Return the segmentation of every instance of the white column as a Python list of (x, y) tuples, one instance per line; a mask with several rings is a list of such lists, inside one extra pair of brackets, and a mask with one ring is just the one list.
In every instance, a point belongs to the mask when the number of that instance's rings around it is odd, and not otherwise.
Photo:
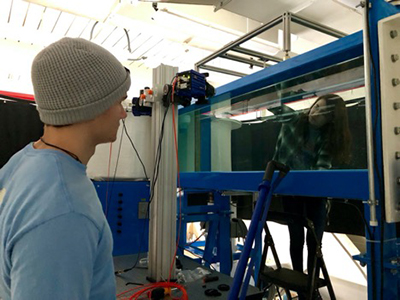
[[(157, 281), (168, 280), (170, 269), (175, 251), (176, 245), (176, 225), (177, 173), (172, 116), (172, 110), (175, 109), (175, 121), (177, 125), (178, 120), (177, 109), (170, 104), (165, 120), (163, 137), (161, 147), (161, 158), (159, 166), (159, 172), (157, 180), (152, 191), (154, 194), (150, 207), (149, 242), (149, 255), (148, 276)], [(170, 66), (162, 65), (153, 70), (153, 82), (154, 100), (152, 112), (151, 148), (148, 150), (153, 152), (153, 165), (151, 169), (153, 174), (161, 132), (162, 125), (166, 108), (162, 105), (162, 92), (164, 84), (169, 83), (179, 70)], [(175, 278), (175, 263), (171, 273), (171, 279)], [(151, 186), (153, 186), (153, 182), (156, 178), (151, 178)], [(148, 176), (154, 176), (154, 174)]]

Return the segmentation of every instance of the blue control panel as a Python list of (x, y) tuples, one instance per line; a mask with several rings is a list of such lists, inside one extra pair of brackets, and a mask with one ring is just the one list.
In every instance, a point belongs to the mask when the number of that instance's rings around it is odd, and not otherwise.
[(149, 220), (148, 215), (149, 187), (149, 181), (95, 181), (93, 182), (101, 202), (105, 214), (110, 226), (112, 232), (114, 243), (113, 255), (115, 256), (131, 254), (148, 251)]

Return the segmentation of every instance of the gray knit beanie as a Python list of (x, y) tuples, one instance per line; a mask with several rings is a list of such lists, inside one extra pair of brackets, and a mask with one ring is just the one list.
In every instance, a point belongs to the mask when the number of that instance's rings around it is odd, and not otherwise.
[(64, 38), (44, 48), (35, 58), (32, 65), (31, 74), (35, 97), (41, 121), (49, 125), (65, 125), (72, 124), (93, 119), (107, 110), (117, 101), (123, 99), (131, 84), (129, 70), (123, 67), (121, 63), (109, 52), (103, 48), (89, 41), (79, 38)]

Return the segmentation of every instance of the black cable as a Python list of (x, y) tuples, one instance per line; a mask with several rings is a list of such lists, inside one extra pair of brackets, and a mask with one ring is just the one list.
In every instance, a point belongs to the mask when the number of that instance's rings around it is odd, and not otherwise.
[(110, 190), (106, 198), (106, 203), (107, 207), (106, 214), (106, 219), (108, 216), (108, 211), (109, 211), (108, 207), (108, 203), (109, 199), (111, 202), (111, 197), (114, 185), (114, 184), (116, 177), (117, 170), (120, 156), (121, 149), (122, 147), (123, 132), (122, 130), (121, 134), (119, 146), (117, 157), (116, 165), (114, 171), (113, 180), (112, 178)]
[(338, 203), (344, 204), (352, 206), (356, 209), (359, 214), (361, 218), (362, 219), (367, 231), (368, 237), (368, 238), (370, 241), (373, 237), (371, 232), (367, 221), (363, 213), (358, 206), (353, 203), (349, 202), (348, 199), (336, 199), (334, 200), (337, 204)]
[[(145, 231), (145, 225), (142, 229), (142, 233), (139, 242), (138, 254), (135, 262), (132, 266), (132, 267), (114, 272), (115, 275), (119, 275), (126, 272), (130, 271), (136, 267), (139, 261), (141, 248), (144, 235)], [(146, 221), (146, 219), (150, 220), (149, 216), (150, 202), (148, 202), (148, 204), (145, 219)]]
[(152, 202), (154, 195), (154, 188), (156, 183), (158, 179), (159, 171), (159, 167), (161, 159), (162, 147), (162, 142), (164, 134), (165, 121), (167, 113), (169, 109), (169, 105), (165, 110), (162, 123), (159, 139), (156, 155), (154, 168), (153, 171), (153, 178), (151, 188), (151, 193), (150, 197), (149, 204)]
[[(141, 237), (139, 243), (139, 247), (137, 257), (135, 262), (132, 266), (132, 267), (117, 271), (114, 272), (115, 275), (119, 275), (123, 273), (128, 272), (135, 268), (136, 268), (140, 258), (140, 252), (143, 239), (145, 230), (145, 228), (144, 226), (142, 232)], [(146, 217), (148, 218), (149, 209), (149, 205), (147, 210)]]
[(116, 165), (114, 170), (113, 181), (113, 182), (115, 181), (118, 165), (121, 151), (122, 147), (123, 133), (122, 131), (121, 133), (120, 142), (118, 151)]
[[(129, 271), (136, 267), (137, 264), (139, 260), (139, 257), (144, 234), (145, 230), (145, 227), (143, 227), (141, 237), (139, 241), (139, 246), (137, 259), (133, 267), (126, 269), (113, 272), (115, 273), (113, 274), (118, 275)], [(114, 178), (113, 183), (114, 183), (116, 172), (118, 164), (119, 154), (120, 154), (121, 146), (124, 130), (121, 130), (120, 146), (118, 156), (117, 162), (114, 174)], [(148, 206), (145, 219), (149, 218), (148, 217), (149, 212), (149, 208)], [(122, 120), (124, 129), (126, 130), (125, 124), (124, 120)], [(137, 154), (138, 156), (140, 161), (141, 161), (138, 152)], [(126, 133), (130, 140), (130, 138), (127, 132)], [(134, 147), (133, 144), (132, 142), (132, 146)], [(133, 149), (137, 150), (136, 149), (136, 148)]]
[(131, 144), (131, 145), (135, 152), (142, 166), (144, 173), (146, 179), (148, 180), (149, 178), (147, 174), (145, 166), (134, 144), (128, 132), (125, 124), (125, 120), (124, 119), (122, 120), (123, 126), (123, 130), (128, 138)]
[(128, 282), (124, 285), (128, 286), (129, 285), (133, 285), (141, 286), (145, 285), (142, 283), (132, 282)]
[[(165, 110), (163, 117), (160, 133), (158, 143), (155, 159), (155, 163), (154, 165), (152, 181), (150, 189), (150, 196), (148, 204), (148, 206), (146, 214), (146, 219), (147, 217), (150, 221), (149, 215), (150, 205), (154, 197), (154, 188), (156, 183), (158, 179), (161, 157), (162, 149), (162, 143), (164, 135), (165, 122), (166, 118), (169, 109), (169, 105)], [(135, 268), (139, 260), (139, 256), (141, 248), (141, 242), (140, 242), (139, 246), (138, 255), (136, 260), (133, 266), (129, 268), (115, 272), (115, 276), (129, 271)], [(143, 239), (145, 229), (143, 227), (141, 239), (140, 241), (144, 240)], [(174, 77), (171, 82), (176, 78)], [(125, 125), (124, 123), (124, 128), (126, 129)], [(146, 176), (147, 178), (147, 173)]]
[(96, 26), (99, 22), (100, 21), (96, 21), (92, 27), (90, 34), (90, 40), (89, 38), (90, 42), (92, 39), (93, 33)]
[[(155, 184), (158, 179), (159, 171), (159, 166), (161, 159), (162, 146), (162, 142), (164, 134), (165, 121), (170, 105), (168, 105), (165, 110), (162, 122), (157, 150), (155, 159), (155, 163), (153, 171), (153, 179), (151, 189), (151, 194), (149, 204), (152, 202), (154, 195), (154, 190)], [(175, 80), (176, 76), (171, 80), (171, 83)]]
[[(24, 104), (35, 105), (37, 104), (33, 101), (19, 98), (6, 95), (2, 94), (0, 94), (0, 98), (4, 98), (5, 99), (4, 101), (11, 100), (13, 100), (9, 102)], [(3, 100), (4, 99), (0, 99), (1, 100)]]
[[(158, 178), (159, 170), (159, 166), (161, 158), (162, 140), (163, 140), (165, 123), (166, 116), (168, 111), (168, 107), (167, 107), (164, 113), (161, 129), (158, 143), (155, 161), (155, 165), (153, 171), (153, 178), (150, 190), (150, 197), (146, 214), (146, 219), (147, 217), (150, 221), (149, 215), (150, 205), (154, 196), (154, 190), (155, 184)], [(139, 258), (143, 237), (144, 237), (145, 227), (143, 227), (143, 228), (139, 245), (138, 254), (137, 258), (135, 262), (132, 267), (123, 270), (115, 271), (114, 275), (119, 275), (126, 272), (130, 271), (135, 268), (136, 268), (138, 261), (139, 263)]]
[(53, 144), (47, 142), (42, 138), (44, 137), (40, 137), (39, 140), (44, 144), (47, 146), (49, 146), (62, 151), (64, 152), (74, 159), (78, 162), (82, 164), (82, 162), (77, 155), (73, 153), (68, 150)]

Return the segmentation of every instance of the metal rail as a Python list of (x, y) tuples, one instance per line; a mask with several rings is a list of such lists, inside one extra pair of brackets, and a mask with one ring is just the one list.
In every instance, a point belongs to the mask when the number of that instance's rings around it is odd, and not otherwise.
[(260, 52), (245, 48), (238, 46), (234, 47), (236, 48), (231, 49), (232, 51), (240, 53), (245, 54), (252, 56), (257, 57), (264, 61), (271, 61), (278, 62), (282, 61), (282, 59), (277, 57), (266, 54), (264, 54)]
[(298, 16), (293, 14), (291, 14), (291, 21), (301, 25), (320, 32), (337, 38), (341, 38), (345, 36), (347, 36), (347, 34), (327, 26), (309, 20)]
[(279, 16), (273, 20), (259, 27), (248, 33), (236, 40), (229, 43), (220, 49), (195, 64), (195, 69), (197, 70), (203, 65), (215, 58), (219, 57), (235, 47), (262, 33), (263, 32), (281, 23), (282, 21), (282, 16)]
[(250, 65), (250, 67), (254, 66), (263, 67), (261, 68), (265, 67), (265, 62), (263, 62), (259, 60), (250, 59), (234, 55), (229, 54), (225, 54), (220, 57), (224, 58), (239, 62), (246, 63)]
[(201, 68), (205, 70), (217, 72), (221, 73), (238, 77), (243, 77), (249, 75), (244, 73), (238, 72), (231, 70), (220, 68), (208, 65), (203, 65)]
[[(240, 45), (249, 40), (270, 29), (283, 22), (283, 31), (284, 39), (283, 50), (285, 54), (283, 59), (289, 58), (289, 53), (291, 49), (290, 36), (291, 32), (290, 27), (291, 22), (293, 22), (336, 38), (340, 38), (346, 36), (347, 34), (332, 28), (295, 15), (289, 12), (285, 12), (284, 14), (257, 28), (234, 41), (229, 43), (215, 52), (196, 63), (195, 64), (195, 70), (203, 69), (241, 77), (245, 76), (245, 74), (231, 70), (216, 67), (207, 65), (205, 64), (218, 57), (235, 61), (238, 61), (238, 57), (233, 55), (227, 54), (228, 51), (232, 51), (259, 58), (264, 61), (270, 61), (279, 62), (283, 60), (282, 58), (277, 57), (241, 47)], [(244, 58), (239, 60), (250, 65), (256, 65), (253, 60)], [(267, 65), (263, 65), (265, 68)]]

